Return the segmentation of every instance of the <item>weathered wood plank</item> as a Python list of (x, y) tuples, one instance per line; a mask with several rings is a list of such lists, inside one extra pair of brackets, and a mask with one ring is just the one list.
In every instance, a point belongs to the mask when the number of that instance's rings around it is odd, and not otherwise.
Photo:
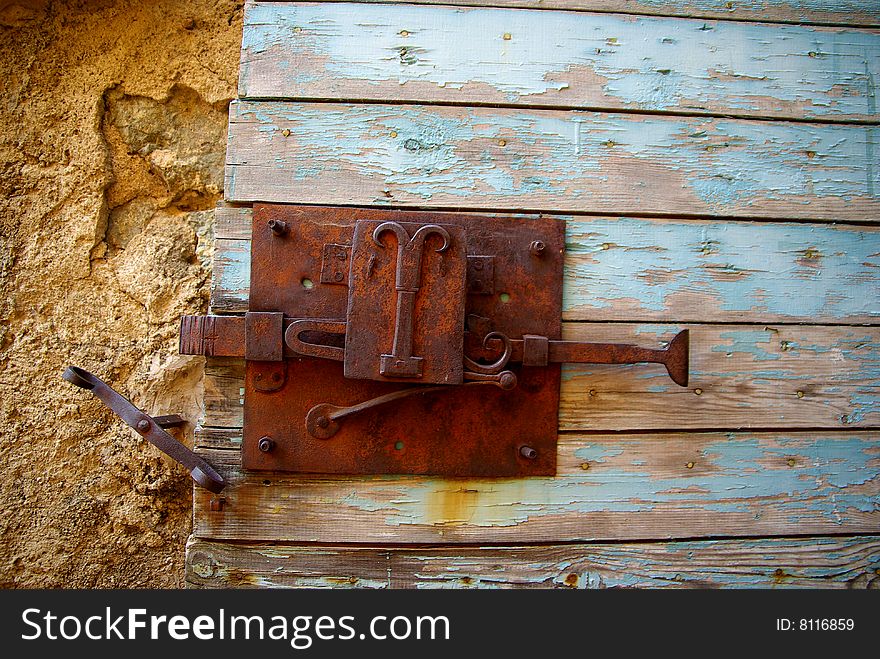
[(873, 156), (876, 127), (864, 126), (650, 116), (540, 110), (420, 106), (354, 105), (240, 101), (231, 104), (225, 187), (226, 200), (332, 204), (426, 206), (449, 208), (510, 209), (656, 215), (705, 215), (875, 222), (880, 208), (880, 173)]
[(880, 587), (880, 536), (859, 537), (807, 538), (536, 546), (520, 547), (392, 548), (361, 548), (267, 545), (234, 545), (191, 539), (186, 553), (186, 580), (191, 587), (216, 588), (516, 588), (870, 588)]
[(559, 444), (558, 476), (550, 478), (507, 479), (447, 479), (402, 476), (338, 477), (241, 472), (238, 451), (199, 449), (228, 480), (222, 511), (210, 511), (211, 493), (195, 488), (194, 535), (201, 538), (253, 541), (384, 543), (546, 543), (611, 539), (630, 540), (739, 536), (876, 533), (880, 526), (880, 433), (874, 431), (838, 433), (715, 433), (564, 435)]
[(658, 111), (806, 119), (878, 120), (872, 80), (880, 74), (880, 34), (861, 30), (548, 11), (536, 12), (492, 8), (466, 9), (449, 7), (255, 2), (245, 12), (239, 88), (239, 98), (366, 100), (464, 104), (506, 104), (583, 109)]
[[(691, 377), (688, 389), (672, 384), (661, 365), (608, 366), (581, 364), (564, 364), (559, 417), (561, 431), (617, 431), (628, 430), (774, 428), (823, 428), (836, 429), (880, 426), (880, 328), (824, 326), (691, 325)], [(241, 428), (242, 414), (243, 361), (225, 360), (218, 370), (211, 359), (206, 370), (206, 426)], [(565, 323), (563, 338), (631, 343), (655, 347), (673, 336), (680, 326), (659, 325)]]
[[(386, 3), (397, 4), (508, 7), (514, 8), (575, 10), (597, 12), (634, 13), (634, 14), (780, 22), (877, 26), (880, 21), (880, 3), (874, 0), (528, 0), (382, 0)], [(376, 0), (352, 0), (359, 3), (374, 2)]]
[[(835, 322), (868, 323), (880, 320), (880, 233), (875, 228), (808, 224), (567, 217), (566, 249), (563, 315), (565, 320), (688, 322)], [(236, 209), (236, 222), (218, 228), (212, 306), (215, 313), (241, 313), (246, 312), (250, 271), (249, 239), (251, 220), (250, 209)]]
[(242, 206), (235, 206), (219, 201), (215, 210), (215, 218), (214, 235), (215, 239), (251, 239), (251, 224), (252, 210), (250, 205)]
[[(244, 383), (244, 361), (239, 359), (211, 357), (207, 357), (205, 364), (204, 387), (204, 410), (200, 425), (204, 426), (241, 428), (243, 419)], [(196, 442), (199, 441), (199, 428), (196, 428)]]
[[(672, 384), (662, 367), (643, 365), (624, 367), (564, 364), (560, 406), (560, 429), (569, 430), (755, 428), (830, 428), (880, 426), (880, 328), (854, 327), (727, 325), (723, 326), (691, 325), (691, 375), (688, 389)], [(616, 341), (650, 345), (672, 338), (678, 326), (565, 324), (563, 337), (578, 340)]]
[(250, 253), (251, 244), (250, 240), (223, 238), (216, 236), (215, 241), (215, 250), (213, 262), (210, 301), (210, 311), (215, 314), (230, 313), (243, 313), (247, 311), (249, 295), (251, 258)]

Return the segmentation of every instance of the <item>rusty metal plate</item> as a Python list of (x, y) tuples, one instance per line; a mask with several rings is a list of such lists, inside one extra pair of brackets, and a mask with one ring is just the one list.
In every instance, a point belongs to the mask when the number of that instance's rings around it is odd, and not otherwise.
[(463, 380), (463, 353), (466, 269), (466, 233), (461, 227), (362, 220), (356, 223), (353, 239), (345, 347), (344, 375), (348, 378), (447, 384), (461, 384)]
[[(510, 391), (472, 383), (445, 386), (419, 385), (425, 392), (379, 405), (345, 418), (335, 435), (325, 440), (312, 435), (305, 422), (313, 407), (323, 404), (345, 407), (415, 386), (404, 382), (345, 378), (343, 362), (299, 356), (286, 360), (286, 373), (279, 373), (277, 363), (247, 361), (246, 368), (242, 462), (245, 469), (348, 474), (430, 474), (450, 476), (503, 477), (555, 475), (560, 366), (508, 366), (518, 377), (518, 386)], [(426, 212), (255, 204), (254, 209), (250, 311), (281, 312), (288, 317), (345, 321), (349, 314), (349, 286), (338, 281), (339, 268), (357, 262), (356, 222), (393, 222), (406, 226), (438, 225), (463, 238), (465, 257), (461, 267), (465, 279), (464, 318), (458, 319), (455, 332), (465, 332), (465, 318), (469, 318), (464, 352), (491, 331), (518, 341), (531, 334), (557, 339), (561, 336), (561, 299), (564, 222), (555, 219)], [(468, 355), (491, 363), (491, 350)], [(436, 329), (416, 323), (416, 333)], [(329, 263), (327, 254), (336, 254), (338, 263)], [(347, 255), (339, 246), (353, 246)], [(332, 334), (327, 342), (342, 338)], [(489, 263), (492, 276), (484, 272)], [(482, 261), (482, 271), (473, 266)]]

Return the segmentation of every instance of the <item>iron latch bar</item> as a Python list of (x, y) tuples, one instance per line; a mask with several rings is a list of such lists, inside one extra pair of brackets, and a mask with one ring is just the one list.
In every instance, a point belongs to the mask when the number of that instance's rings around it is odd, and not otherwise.
[[(673, 382), (685, 388), (688, 383), (689, 359), (689, 330), (684, 329), (674, 336), (665, 349), (655, 349), (627, 344), (557, 340), (538, 335), (526, 335), (521, 339), (508, 339), (499, 333), (492, 332), (482, 340), (487, 354), (503, 351), (504, 342), (509, 342), (509, 355), (493, 364), (491, 368), (496, 372), (508, 363), (520, 363), (526, 366), (546, 366), (551, 363), (629, 364), (654, 363), (664, 365)], [(249, 326), (250, 312), (242, 316), (183, 316), (181, 323), (180, 354), (234, 357), (246, 357), (245, 326)], [(296, 319), (283, 317), (278, 319), (267, 336), (256, 336), (247, 340), (271, 343), (283, 343), (283, 355), (288, 358), (300, 355), (340, 361), (344, 360), (345, 349), (339, 346), (305, 341), (301, 337), (308, 333), (345, 337), (346, 323), (342, 320)], [(472, 358), (466, 358), (474, 373), (487, 368)]]
[(152, 417), (139, 409), (104, 382), (91, 373), (75, 366), (69, 366), (61, 376), (73, 385), (88, 390), (114, 412), (129, 426), (155, 446), (188, 469), (192, 478), (196, 483), (214, 493), (219, 493), (224, 489), (226, 484), (222, 476), (205, 460), (193, 452), (165, 431), (164, 428), (178, 426), (185, 422), (179, 415), (171, 415)]

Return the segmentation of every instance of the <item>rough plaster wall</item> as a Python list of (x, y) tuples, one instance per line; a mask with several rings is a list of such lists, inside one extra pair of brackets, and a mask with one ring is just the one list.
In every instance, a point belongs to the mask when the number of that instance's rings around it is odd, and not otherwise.
[[(191, 482), (186, 472), (125, 427), (96, 400), (59, 378), (66, 364), (75, 364), (92, 371), (153, 414), (181, 412), (189, 421), (199, 417), (202, 360), (176, 356), (176, 335), (180, 314), (206, 312), (213, 208), (221, 193), (228, 101), (235, 96), (242, 4), (231, 0), (50, 2), (33, 0), (0, 0), (0, 327), (0, 587), (170, 587), (183, 585), (183, 547), (191, 525)], [(191, 426), (183, 435), (191, 442)]]

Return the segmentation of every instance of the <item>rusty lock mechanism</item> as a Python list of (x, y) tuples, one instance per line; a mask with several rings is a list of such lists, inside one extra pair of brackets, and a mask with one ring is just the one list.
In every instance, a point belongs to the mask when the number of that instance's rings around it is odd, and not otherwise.
[(180, 353), (245, 358), (244, 418), (242, 464), (245, 469), (319, 473), (370, 474), (428, 474), (477, 477), (555, 475), (561, 363), (630, 364), (650, 362), (663, 365), (674, 382), (685, 387), (688, 379), (688, 332), (684, 329), (662, 350), (622, 344), (576, 342), (561, 340), (562, 280), (565, 222), (557, 219), (331, 207), (255, 204), (253, 211), (249, 311), (243, 316), (185, 316), (181, 322)]

